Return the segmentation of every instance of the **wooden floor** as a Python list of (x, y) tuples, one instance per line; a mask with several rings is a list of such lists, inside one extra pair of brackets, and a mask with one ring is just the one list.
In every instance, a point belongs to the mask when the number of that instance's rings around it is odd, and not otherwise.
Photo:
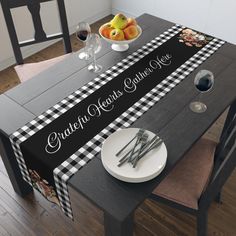
[[(74, 193), (71, 192), (73, 208), (75, 215), (75, 221), (73, 222), (63, 216), (59, 209), (46, 201), (36, 192), (23, 199), (14, 193), (3, 164), (0, 159), (0, 235), (25, 236), (37, 235), (42, 236), (52, 235), (55, 236), (68, 235), (75, 236), (103, 236), (103, 219), (102, 212), (98, 209), (91, 205), (88, 201)], [(195, 235), (196, 224), (195, 218), (189, 215), (149, 200), (146, 200), (137, 210), (135, 216), (135, 236), (170, 236), (174, 235), (185, 236), (190, 236)], [(219, 204), (213, 203), (209, 211), (209, 216), (208, 231), (210, 236), (236, 236), (236, 172), (234, 172), (223, 189), (223, 204)], [(63, 54), (63, 47), (61, 41), (27, 59), (27, 62), (33, 62), (48, 59)], [(0, 94), (17, 85), (19, 81), (12, 67), (0, 72)], [(208, 132), (204, 135), (214, 140), (218, 139), (224, 120), (226, 112), (224, 113)], [(71, 38), (74, 51), (80, 49), (81, 45), (73, 35)], [(99, 27), (103, 22), (107, 22), (110, 16), (98, 22), (91, 27), (95, 33)]]

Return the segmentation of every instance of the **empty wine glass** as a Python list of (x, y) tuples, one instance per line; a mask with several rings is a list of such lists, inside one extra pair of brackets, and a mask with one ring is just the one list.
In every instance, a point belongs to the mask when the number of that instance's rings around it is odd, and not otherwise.
[(102, 45), (101, 43), (101, 39), (99, 35), (97, 34), (93, 34), (92, 32), (89, 37), (87, 43), (88, 50), (91, 55), (93, 59), (92, 63), (88, 66), (88, 70), (93, 72), (98, 73), (102, 70), (102, 66), (97, 64), (96, 55), (101, 49)]
[(190, 109), (194, 112), (198, 113), (202, 113), (206, 111), (207, 109), (207, 105), (201, 102), (201, 98), (202, 94), (207, 92), (211, 90), (213, 86), (214, 82), (214, 76), (212, 72), (208, 70), (200, 70), (195, 77), (194, 82), (194, 84), (197, 89), (200, 93), (199, 96), (198, 101), (197, 101), (190, 103)]
[(91, 57), (90, 55), (86, 50), (86, 42), (91, 32), (91, 29), (88, 23), (84, 22), (81, 22), (77, 25), (76, 30), (76, 36), (79, 41), (83, 42), (84, 46), (83, 51), (78, 55), (80, 59), (85, 60), (91, 59), (89, 58)]

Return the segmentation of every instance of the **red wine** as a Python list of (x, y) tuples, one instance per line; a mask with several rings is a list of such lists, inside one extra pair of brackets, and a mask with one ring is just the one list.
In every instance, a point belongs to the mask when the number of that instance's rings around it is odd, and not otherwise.
[(198, 90), (203, 92), (207, 91), (211, 88), (213, 84), (213, 80), (208, 77), (210, 76), (205, 76), (201, 78), (200, 78), (195, 85)]
[(89, 33), (87, 30), (83, 30), (76, 32), (76, 36), (82, 41), (86, 41), (87, 37)]

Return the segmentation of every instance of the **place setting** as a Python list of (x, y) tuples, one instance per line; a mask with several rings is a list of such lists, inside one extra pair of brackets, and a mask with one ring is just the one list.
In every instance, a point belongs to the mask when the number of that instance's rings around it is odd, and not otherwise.
[(122, 181), (126, 182), (135, 183), (139, 183), (148, 181), (154, 178), (160, 174), (164, 168), (166, 164), (167, 158), (167, 149), (165, 144), (163, 140), (157, 135), (150, 131), (142, 129), (136, 128), (128, 128), (126, 129), (122, 129), (111, 134), (104, 142), (102, 146), (101, 153), (101, 157), (102, 163), (107, 172), (114, 177)]

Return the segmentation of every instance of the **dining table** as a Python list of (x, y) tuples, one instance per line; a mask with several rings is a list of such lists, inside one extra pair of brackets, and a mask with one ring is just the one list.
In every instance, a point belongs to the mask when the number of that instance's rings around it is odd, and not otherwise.
[[(130, 126), (151, 131), (161, 137), (167, 148), (167, 162), (163, 171), (155, 179), (140, 183), (129, 183), (116, 179), (105, 170), (102, 163), (100, 152), (68, 180), (69, 189), (79, 193), (104, 212), (104, 227), (106, 236), (129, 236), (133, 235), (134, 212), (150, 195), (157, 186), (219, 117), (236, 99), (236, 45), (226, 42), (222, 46), (203, 62), (184, 79)], [(32, 191), (32, 187), (24, 181), (9, 139), (11, 134), (78, 89), (86, 84), (98, 75), (87, 70), (88, 62), (78, 58), (77, 52), (70, 55), (60, 62), (42, 72), (31, 79), (15, 87), (0, 95), (0, 154), (2, 158), (15, 192), (23, 197)], [(103, 67), (101, 74), (107, 70), (174, 25), (175, 23), (147, 14), (137, 17), (137, 21), (142, 30), (142, 35), (130, 45), (128, 51), (118, 52), (111, 49), (111, 45), (107, 41), (102, 40), (102, 50), (96, 55), (98, 63)], [(214, 85), (211, 91), (203, 94), (201, 100), (208, 106), (205, 113), (194, 113), (188, 106), (193, 101), (198, 100), (199, 93), (194, 86), (194, 78), (200, 69), (206, 69), (214, 73)]]

